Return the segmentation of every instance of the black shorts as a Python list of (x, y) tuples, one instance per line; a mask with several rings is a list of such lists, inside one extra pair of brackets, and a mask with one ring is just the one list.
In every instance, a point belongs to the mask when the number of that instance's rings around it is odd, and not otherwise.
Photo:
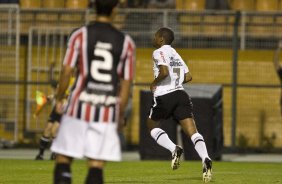
[(53, 123), (57, 122), (60, 123), (62, 115), (57, 113), (55, 109), (55, 106), (52, 110), (52, 111), (49, 116), (48, 121), (49, 122)]
[(168, 94), (154, 98), (152, 104), (150, 112), (149, 118), (155, 121), (158, 121), (163, 119), (167, 119), (171, 117), (172, 117), (178, 121), (181, 120), (188, 118), (194, 118), (193, 109), (193, 104), (192, 104), (190, 96), (183, 90), (178, 90)]

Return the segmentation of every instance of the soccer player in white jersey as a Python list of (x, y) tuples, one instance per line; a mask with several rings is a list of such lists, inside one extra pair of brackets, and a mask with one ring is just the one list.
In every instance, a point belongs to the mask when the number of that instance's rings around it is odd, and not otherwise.
[(56, 138), (51, 146), (51, 150), (57, 154), (54, 172), (54, 184), (70, 184), (72, 180), (70, 166), (72, 162), (73, 158), (79, 158), (86, 157), (88, 164), (88, 174), (84, 184), (104, 184), (103, 169), (106, 161), (121, 161), (121, 155), (120, 141), (118, 135), (118, 130), (122, 131), (124, 116), (124, 111), (130, 95), (130, 88), (132, 83), (133, 77), (135, 57), (135, 45), (130, 36), (119, 31), (111, 24), (113, 9), (118, 5), (118, 0), (96, 0), (95, 4), (97, 17), (94, 22), (86, 26), (81, 27), (72, 33), (68, 42), (68, 48), (64, 60), (56, 95), (56, 107), (58, 112), (62, 110), (63, 102), (62, 102), (72, 71), (77, 68), (78, 71), (76, 80), (68, 98), (68, 102), (63, 114), (60, 127)]
[(161, 119), (166, 119), (172, 116), (178, 121), (187, 136), (191, 137), (193, 143), (197, 152), (202, 159), (203, 167), (203, 182), (210, 182), (212, 174), (212, 162), (209, 157), (203, 137), (200, 133), (198, 133), (194, 119), (192, 102), (189, 96), (184, 90), (182, 84), (186, 83), (192, 80), (192, 77), (187, 66), (181, 57), (171, 45), (174, 39), (174, 34), (171, 29), (164, 27), (158, 30), (155, 34), (153, 42), (155, 47), (157, 48), (153, 53), (153, 59), (154, 81), (151, 83), (150, 88), (153, 94), (153, 103), (151, 107), (149, 117), (147, 122), (152, 138), (161, 146), (172, 152), (172, 159), (171, 166), (173, 170), (177, 169), (180, 165), (179, 159), (184, 150), (179, 145), (175, 145), (170, 139), (165, 131), (159, 128)]

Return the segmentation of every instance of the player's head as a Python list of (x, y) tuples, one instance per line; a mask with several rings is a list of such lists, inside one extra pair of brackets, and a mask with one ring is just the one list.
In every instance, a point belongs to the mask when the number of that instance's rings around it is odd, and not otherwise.
[(95, 6), (97, 15), (104, 16), (109, 16), (111, 15), (113, 10), (117, 5), (119, 1), (117, 0), (95, 0)]
[(156, 32), (154, 36), (154, 41), (153, 41), (154, 46), (158, 48), (162, 46), (163, 45), (171, 45), (172, 41), (173, 43), (174, 37), (174, 33), (171, 29), (166, 27), (163, 27), (161, 28)]

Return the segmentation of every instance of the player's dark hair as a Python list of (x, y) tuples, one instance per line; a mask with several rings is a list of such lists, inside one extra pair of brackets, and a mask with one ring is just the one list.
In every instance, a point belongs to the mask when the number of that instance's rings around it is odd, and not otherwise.
[(110, 16), (114, 7), (116, 7), (119, 1), (117, 0), (95, 0), (95, 6), (97, 15), (101, 15)]
[(163, 28), (160, 28), (157, 32), (160, 36), (164, 38), (166, 44), (170, 44), (169, 45), (173, 42), (174, 38), (174, 33), (171, 29), (166, 27), (161, 27)]

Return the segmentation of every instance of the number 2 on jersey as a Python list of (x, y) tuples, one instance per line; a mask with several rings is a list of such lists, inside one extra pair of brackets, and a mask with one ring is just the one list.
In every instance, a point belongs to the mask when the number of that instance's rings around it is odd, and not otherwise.
[(112, 78), (111, 74), (103, 73), (102, 73), (98, 70), (104, 70), (109, 71), (112, 69), (113, 65), (113, 57), (110, 51), (105, 49), (99, 48), (95, 48), (94, 51), (94, 56), (97, 56), (103, 58), (99, 60), (96, 59), (92, 60), (91, 65), (91, 70), (90, 70), (92, 78), (94, 79), (101, 82), (109, 82), (113, 79)]

